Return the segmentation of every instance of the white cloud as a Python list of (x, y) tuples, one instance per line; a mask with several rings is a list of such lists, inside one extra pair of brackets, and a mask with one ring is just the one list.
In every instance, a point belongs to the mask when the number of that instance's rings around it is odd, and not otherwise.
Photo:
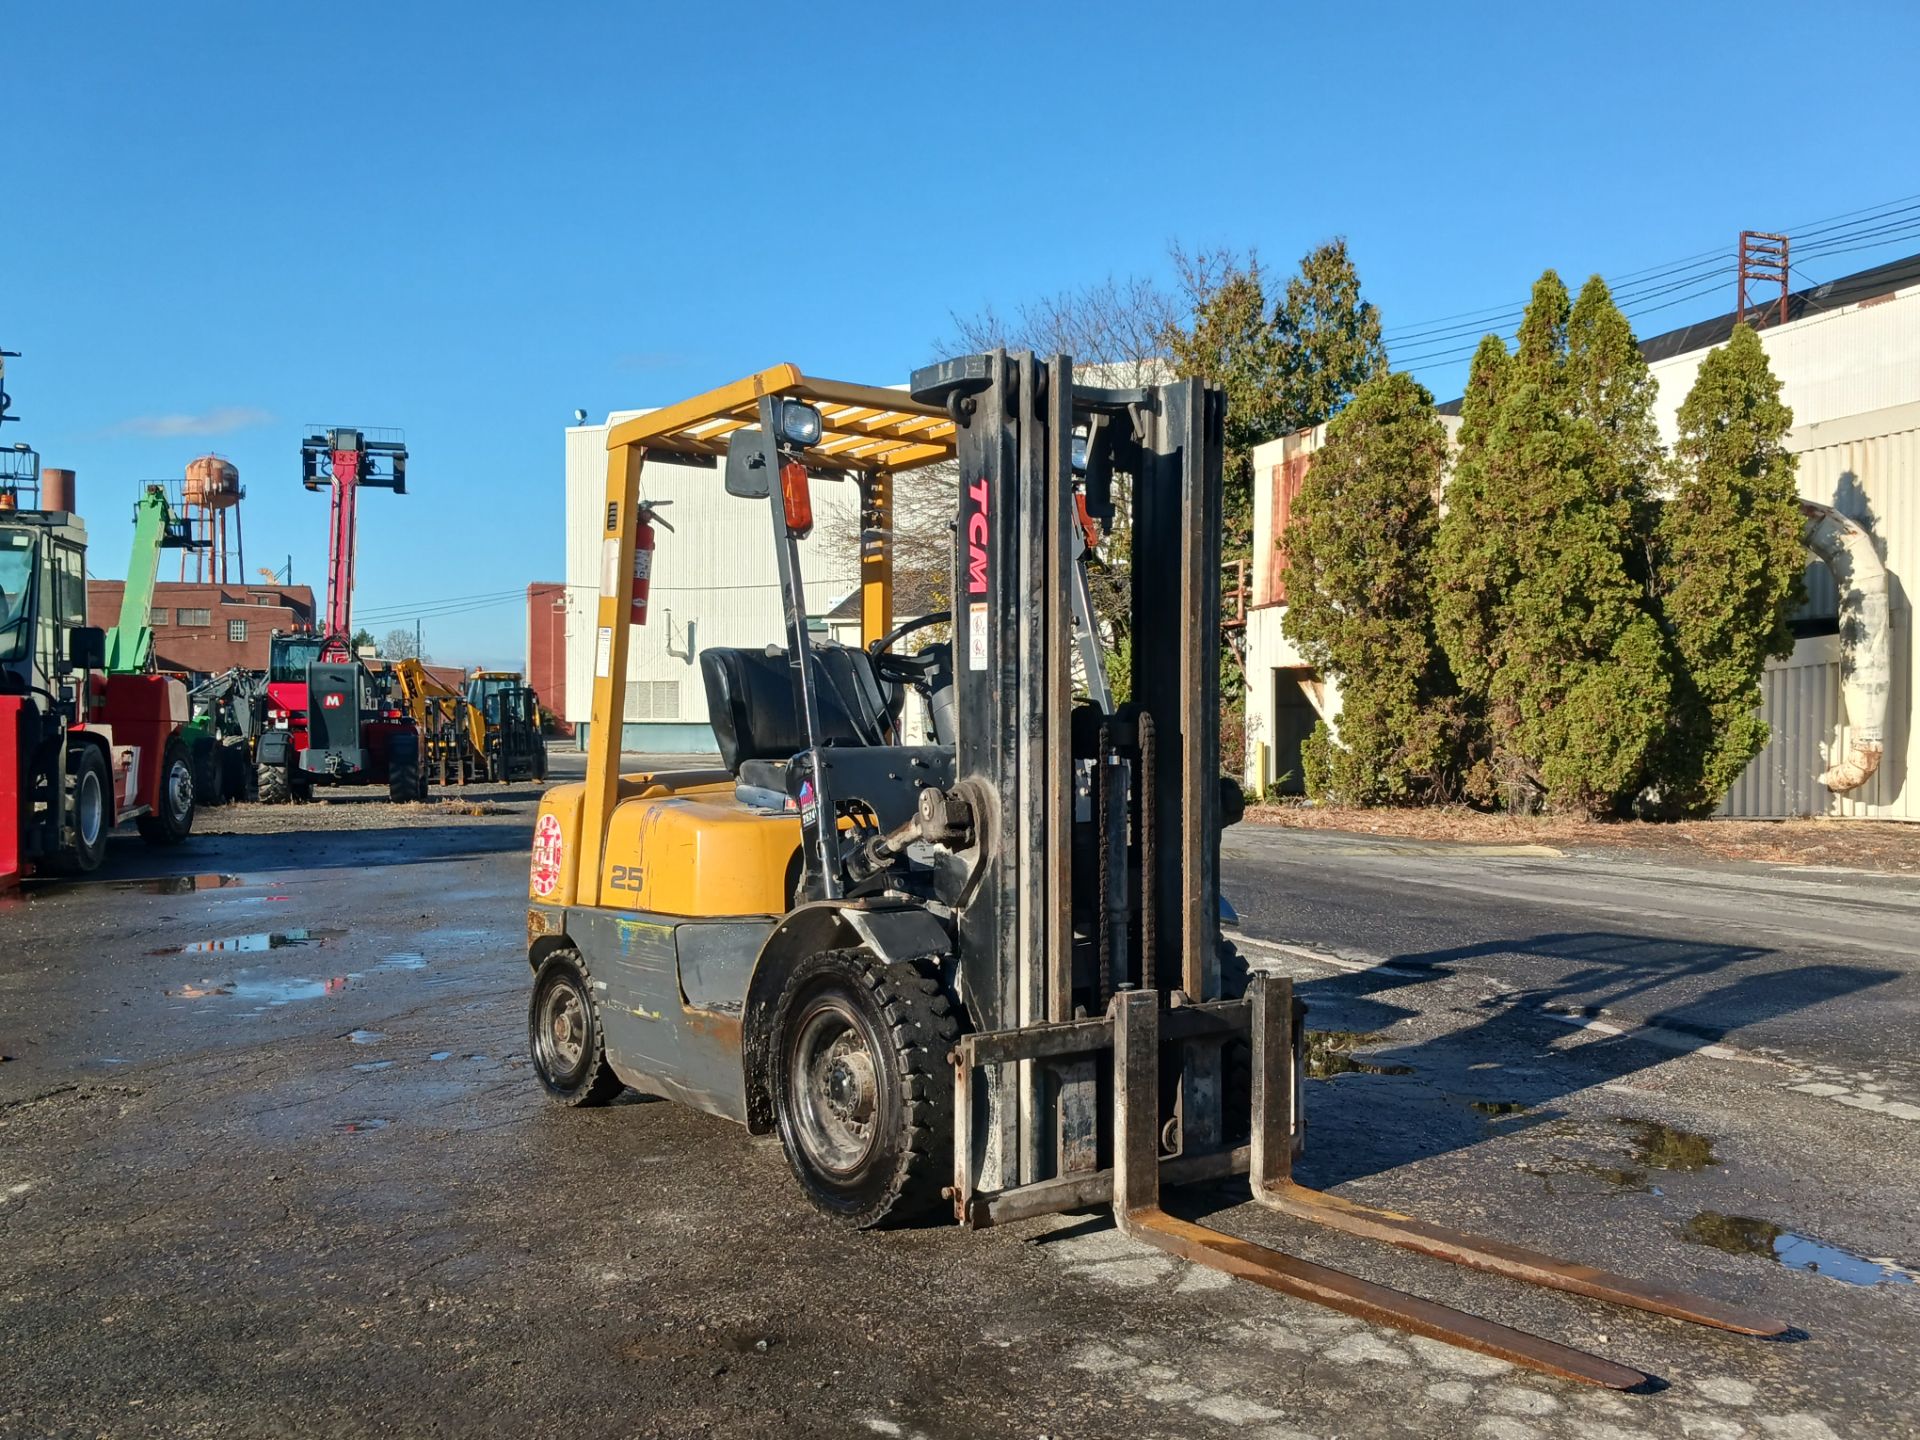
[(249, 406), (223, 406), (198, 414), (175, 414), (132, 417), (113, 427), (116, 433), (158, 438), (219, 435), (271, 422), (275, 417), (265, 409)]

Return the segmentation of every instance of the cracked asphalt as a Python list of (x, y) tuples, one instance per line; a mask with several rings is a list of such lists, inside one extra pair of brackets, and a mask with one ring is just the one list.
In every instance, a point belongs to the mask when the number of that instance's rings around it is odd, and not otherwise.
[(1383, 844), (1320, 834), (1231, 831), (1222, 866), (1249, 958), (1294, 974), (1322, 1036), (1308, 1093), (1307, 1183), (1783, 1315), (1797, 1327), (1785, 1342), (1745, 1340), (1481, 1276), (1284, 1220), (1224, 1184), (1181, 1195), (1183, 1212), (1229, 1231), (1603, 1353), (1661, 1377), (1652, 1394), (1603, 1394), (1291, 1301), (1131, 1244), (1093, 1213), (969, 1234), (944, 1225), (868, 1236), (840, 1232), (802, 1203), (775, 1144), (677, 1106), (633, 1098), (594, 1113), (546, 1105), (525, 1065), (524, 869), (534, 792), (519, 786), (471, 807), (392, 807), (370, 799), (204, 813), (196, 838), (174, 853), (116, 838), (102, 877), (0, 903), (0, 1432), (3, 1436), (323, 1435), (1249, 1437), (1473, 1436), (1501, 1440), (1920, 1436), (1912, 1376), (1920, 1373), (1920, 1111), (1912, 933), (1920, 886), (1896, 879)]

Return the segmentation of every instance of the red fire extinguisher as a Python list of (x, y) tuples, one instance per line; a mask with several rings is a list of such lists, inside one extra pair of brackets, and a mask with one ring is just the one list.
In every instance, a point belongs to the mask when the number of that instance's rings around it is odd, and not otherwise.
[(651, 571), (655, 540), (653, 527), (656, 522), (671, 533), (673, 527), (655, 512), (670, 501), (660, 501), (638, 506), (636, 514), (636, 529), (630, 605), (630, 623), (643, 626), (647, 619)]

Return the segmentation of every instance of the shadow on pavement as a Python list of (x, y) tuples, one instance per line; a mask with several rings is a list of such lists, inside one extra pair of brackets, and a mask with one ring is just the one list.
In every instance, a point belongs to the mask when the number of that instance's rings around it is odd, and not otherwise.
[[(1324, 1137), (1306, 1148), (1300, 1178), (1322, 1188), (1481, 1143), (1495, 1122), (1504, 1137), (1562, 1118), (1555, 1102), (1725, 1039), (1746, 1026), (1785, 1016), (1895, 980), (1896, 969), (1821, 964), (1757, 968), (1779, 953), (1763, 947), (1714, 944), (1613, 932), (1551, 933), (1392, 957), (1384, 967), (1301, 983), (1310, 1029), (1373, 1032), (1416, 1012), (1393, 1001), (1394, 992), (1452, 972), (1454, 963), (1492, 954), (1567, 963), (1554, 980), (1489, 996), (1479, 1003), (1484, 1016), (1472, 1024), (1415, 1044), (1358, 1049), (1358, 1072), (1307, 1083), (1308, 1124)], [(1617, 1011), (1624, 1004), (1660, 1033), (1657, 1041), (1632, 1032), (1600, 1036), (1570, 1052), (1541, 1050), (1541, 1010), (1576, 1017)], [(1411, 1075), (1378, 1074), (1378, 1067), (1407, 1067)], [(1379, 1124), (1382, 1106), (1392, 1107), (1392, 1125)]]

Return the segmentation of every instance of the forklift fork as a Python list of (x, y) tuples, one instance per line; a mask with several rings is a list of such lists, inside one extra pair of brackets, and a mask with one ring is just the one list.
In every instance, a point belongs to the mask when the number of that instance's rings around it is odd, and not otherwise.
[[(1160, 1208), (1160, 998), (1150, 990), (1117, 994), (1112, 1009), (1115, 1099), (1113, 1209), (1122, 1232), (1174, 1255), (1355, 1316), (1486, 1354), (1556, 1376), (1615, 1389), (1637, 1388), (1650, 1377), (1611, 1361), (1179, 1219)], [(1382, 1241), (1450, 1262), (1742, 1334), (1774, 1337), (1789, 1328), (1783, 1322), (1700, 1297), (1652, 1286), (1501, 1242), (1453, 1232), (1407, 1216), (1347, 1201), (1299, 1185), (1291, 1179), (1294, 1067), (1292, 986), (1285, 977), (1254, 976), (1246, 995), (1253, 1062), (1253, 1119), (1249, 1170), (1255, 1200), (1294, 1218)]]

